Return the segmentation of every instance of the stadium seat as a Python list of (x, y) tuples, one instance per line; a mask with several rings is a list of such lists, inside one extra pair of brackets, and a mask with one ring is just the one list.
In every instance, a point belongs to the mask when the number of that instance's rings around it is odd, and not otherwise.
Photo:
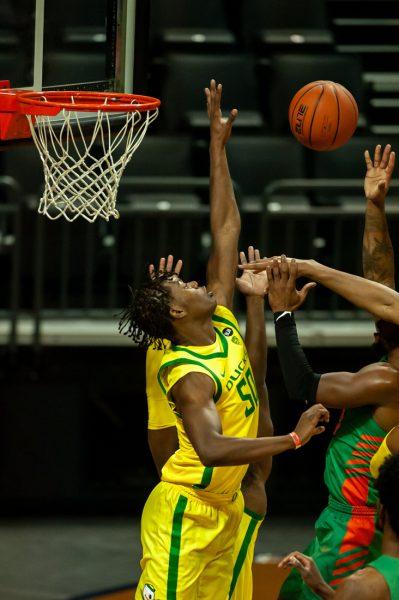
[(187, 2), (187, 0), (170, 0), (166, 11), (165, 4), (162, 0), (153, 0), (151, 7), (151, 25), (155, 44), (161, 44), (162, 48), (176, 48), (203, 46), (207, 48), (211, 46), (232, 46), (235, 42), (235, 37), (229, 29), (225, 9), (225, 2), (221, 0), (204, 0), (200, 2)]
[(363, 106), (363, 90), (361, 66), (358, 60), (351, 56), (337, 55), (286, 54), (273, 56), (271, 68), (271, 81), (263, 82), (270, 90), (270, 108), (272, 129), (276, 132), (283, 133), (289, 130), (288, 118), (287, 118), (289, 103), (296, 92), (307, 83), (318, 80), (325, 80), (336, 81), (348, 88), (355, 98), (361, 113)]
[(253, 40), (259, 43), (269, 51), (283, 51), (293, 49), (298, 50), (298, 46), (311, 46), (315, 50), (332, 44), (333, 38), (327, 23), (324, 2), (320, 0), (304, 0), (293, 5), (291, 0), (270, 0), (266, 3), (262, 0), (246, 0), (242, 4), (242, 20), (244, 33), (247, 40)]
[[(241, 193), (241, 206), (244, 211), (259, 212), (262, 208), (262, 196), (266, 186), (276, 180), (291, 178), (301, 178), (305, 177), (304, 164), (304, 155), (302, 147), (292, 139), (283, 137), (247, 136), (236, 136), (229, 141), (228, 152), (229, 163), (231, 175), (238, 185)], [(299, 201), (299, 195), (294, 193), (292, 201), (295, 197)]]
[(191, 138), (183, 136), (176, 137), (168, 136), (146, 136), (141, 145), (126, 168), (120, 184), (118, 202), (128, 204), (131, 210), (146, 212), (191, 211), (201, 204), (201, 198), (205, 201), (208, 194), (209, 181), (208, 176), (196, 177), (196, 173), (193, 167)]
[(253, 56), (244, 54), (216, 55), (194, 54), (177, 54), (173, 53), (167, 56), (168, 75), (161, 96), (164, 100), (162, 115), (165, 127), (169, 130), (180, 129), (186, 127), (199, 128), (208, 127), (208, 120), (205, 108), (204, 87), (209, 85), (210, 76), (223, 83), (223, 107), (225, 111), (237, 106), (240, 112), (234, 128), (260, 129), (263, 124), (263, 119), (259, 109), (259, 97), (256, 73), (256, 64)]
[[(343, 147), (332, 152), (316, 152), (312, 153), (313, 165), (313, 177), (319, 179), (355, 179), (359, 180), (359, 186), (351, 189), (329, 193), (317, 193), (315, 199), (318, 204), (327, 205), (332, 205), (341, 204), (347, 206), (355, 204), (364, 203), (363, 185), (362, 183), (366, 170), (364, 156), (364, 151), (368, 149), (372, 157), (376, 146), (379, 142), (384, 148), (386, 143), (391, 143), (394, 150), (399, 147), (399, 140), (391, 137), (365, 137), (357, 136), (351, 140)], [(392, 191), (392, 194), (397, 194), (397, 192)]]

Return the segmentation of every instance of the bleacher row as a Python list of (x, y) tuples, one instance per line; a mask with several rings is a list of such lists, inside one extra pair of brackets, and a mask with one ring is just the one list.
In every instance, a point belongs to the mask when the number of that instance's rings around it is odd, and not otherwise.
[[(147, 91), (162, 98), (160, 115), (126, 169), (117, 197), (122, 217), (117, 223), (51, 223), (33, 217), (43, 185), (42, 165), (34, 147), (16, 147), (0, 153), (0, 176), (10, 177), (10, 186), (28, 208), (21, 221), (21, 262), (21, 304), (26, 307), (89, 310), (96, 308), (113, 310), (125, 301), (126, 281), (138, 282), (142, 272), (131, 267), (172, 249), (186, 258), (186, 270), (199, 277), (208, 251), (209, 242), (207, 209), (209, 163), (206, 115), (203, 88), (213, 76), (224, 83), (223, 107), (240, 109), (228, 150), (230, 168), (243, 218), (242, 245), (256, 241), (268, 255), (281, 252), (313, 257), (353, 272), (360, 272), (363, 200), (364, 150), (389, 141), (397, 149), (399, 128), (396, 113), (399, 102), (398, 46), (394, 32), (399, 20), (399, 0), (298, 0), (293, 7), (291, 0), (243, 0), (232, 3), (222, 0), (170, 0), (139, 3), (142, 10), (151, 8), (148, 56), (149, 75)], [(356, 136), (342, 149), (325, 153), (312, 152), (299, 145), (288, 132), (287, 108), (293, 93), (304, 84), (317, 79), (337, 80), (347, 86), (358, 100), (362, 118)], [(57, 43), (45, 50), (45, 83), (104, 78), (106, 71), (103, 48), (106, 43), (106, 24), (96, 21), (96, 2), (71, 0), (67, 7), (59, 6), (52, 34)], [(12, 249), (12, 223), (1, 216), (0, 259), (4, 265)], [(339, 309), (340, 305), (323, 299), (322, 291), (311, 308)], [(8, 186), (0, 189), (0, 198), (8, 203)], [(9, 57), (0, 52), (0, 68), (4, 69)]]

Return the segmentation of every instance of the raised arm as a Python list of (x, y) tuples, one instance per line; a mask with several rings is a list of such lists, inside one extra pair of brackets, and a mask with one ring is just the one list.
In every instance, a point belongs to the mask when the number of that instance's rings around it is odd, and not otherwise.
[[(258, 437), (267, 437), (274, 435), (274, 430), (270, 412), (268, 392), (266, 385), (267, 359), (267, 340), (266, 336), (264, 298), (267, 291), (267, 280), (266, 271), (256, 274), (247, 271), (235, 282), (239, 291), (246, 296), (246, 329), (245, 342), (254, 376), (259, 402), (259, 412)], [(266, 514), (267, 506), (267, 500), (265, 488), (265, 484), (269, 477), (272, 467), (272, 456), (267, 456), (264, 460), (250, 465), (242, 482), (242, 486), (246, 507), (258, 514)], [(251, 245), (248, 249), (248, 261), (252, 262), (260, 258), (260, 252)], [(247, 257), (244, 252), (240, 252), (241, 265), (247, 263)]]
[(371, 160), (369, 152), (365, 151), (365, 159), (367, 168), (364, 185), (366, 200), (366, 206), (362, 256), (363, 260), (363, 273), (365, 278), (375, 281), (394, 289), (395, 285), (395, 275), (394, 254), (389, 232), (385, 210), (385, 200), (388, 190), (395, 163), (395, 153), (391, 151), (391, 146), (387, 144), (381, 158), (381, 145), (375, 147), (374, 160)]
[(233, 297), (238, 257), (238, 242), (241, 226), (240, 217), (229, 172), (225, 146), (230, 136), (233, 123), (237, 115), (237, 110), (233, 109), (227, 119), (222, 118), (221, 107), (222, 85), (216, 85), (215, 80), (211, 80), (210, 88), (206, 88), (207, 107), (210, 124), (210, 222), (212, 241), (212, 249), (207, 268), (207, 285), (210, 291), (213, 291), (219, 304), (232, 308)]
[[(291, 434), (273, 437), (247, 438), (236, 438), (223, 435), (219, 416), (214, 403), (214, 384), (210, 377), (201, 373), (190, 373), (180, 379), (172, 388), (172, 393), (177, 409), (182, 416), (185, 430), (203, 465), (208, 467), (245, 465), (263, 460), (266, 456), (275, 455), (296, 447)], [(320, 405), (315, 405), (302, 415), (294, 431), (304, 445), (311, 437), (324, 431), (324, 426), (317, 425), (321, 421), (328, 421), (329, 417), (328, 411)]]

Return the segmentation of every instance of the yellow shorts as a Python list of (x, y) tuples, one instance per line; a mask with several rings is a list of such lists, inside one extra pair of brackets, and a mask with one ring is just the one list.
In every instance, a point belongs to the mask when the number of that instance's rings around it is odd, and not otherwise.
[(204, 496), (212, 497), (212, 504), (199, 498), (196, 492), (162, 481), (154, 489), (147, 500), (142, 516), (141, 537), (143, 552), (141, 563), (142, 572), (135, 596), (136, 600), (224, 600), (228, 598), (234, 564), (234, 545), (244, 506), (243, 496), (239, 491), (234, 499), (220, 501), (219, 497), (203, 492)]
[(236, 537), (233, 554), (234, 558), (234, 565), (232, 577), (230, 585), (229, 600), (248, 600), (252, 599), (253, 588), (252, 577), (252, 567), (255, 545), (259, 529), (264, 517), (253, 512), (245, 507)]

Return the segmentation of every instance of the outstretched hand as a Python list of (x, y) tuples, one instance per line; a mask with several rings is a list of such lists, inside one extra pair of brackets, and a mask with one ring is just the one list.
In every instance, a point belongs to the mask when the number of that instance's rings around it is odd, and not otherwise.
[(306, 283), (299, 291), (296, 287), (296, 281), (299, 276), (298, 271), (298, 265), (293, 258), (289, 263), (286, 257), (282, 254), (280, 262), (275, 258), (273, 262), (266, 265), (266, 270), (269, 286), (268, 298), (270, 306), (273, 312), (282, 311), (296, 311), (305, 301), (309, 291), (316, 286), (315, 282)]
[(237, 109), (232, 109), (228, 118), (223, 118), (221, 108), (222, 84), (216, 85), (216, 82), (213, 78), (210, 82), (210, 88), (205, 88), (205, 92), (207, 103), (207, 111), (210, 122), (210, 127), (211, 143), (217, 144), (222, 148), (224, 147), (230, 137), (233, 123), (236, 118), (238, 113)]
[[(251, 271), (243, 271), (242, 276), (236, 279), (236, 286), (239, 291), (246, 296), (257, 296), (264, 297), (268, 290), (268, 281), (266, 271), (264, 270), (256, 273)], [(260, 260), (260, 251), (249, 245), (247, 255), (242, 250), (240, 253), (240, 265), (255, 264), (256, 261)]]
[(395, 153), (391, 149), (391, 145), (387, 144), (381, 157), (381, 145), (376, 146), (374, 154), (374, 158), (373, 162), (367, 149), (364, 154), (367, 168), (364, 184), (365, 195), (367, 199), (377, 205), (381, 205), (384, 201), (387, 193), (395, 164)]
[(174, 267), (174, 259), (173, 255), (168, 255), (167, 259), (161, 257), (159, 263), (157, 272), (153, 264), (149, 264), (149, 274), (152, 279), (156, 278), (157, 275), (168, 274), (174, 274), (179, 275), (181, 271), (184, 262), (180, 258)]
[(307, 585), (314, 591), (319, 590), (323, 584), (325, 585), (323, 578), (316, 564), (313, 559), (297, 551), (293, 551), (277, 564), (279, 568), (296, 568)]

